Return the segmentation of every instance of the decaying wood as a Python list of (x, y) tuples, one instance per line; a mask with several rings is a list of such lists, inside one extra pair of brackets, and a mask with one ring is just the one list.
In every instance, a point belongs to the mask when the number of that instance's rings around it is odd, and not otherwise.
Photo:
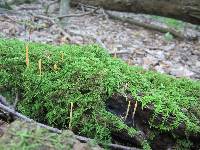
[[(29, 123), (33, 123), (40, 127), (44, 128), (52, 132), (60, 134), (61, 132), (62, 134), (62, 130), (59, 130), (59, 129), (48, 126), (41, 123), (39, 123), (25, 116), (20, 113), (9, 107), (9, 105), (6, 100), (1, 94), (0, 96), (0, 109), (9, 113), (21, 120)], [(140, 149), (132, 147), (125, 146), (116, 144), (109, 144), (106, 146), (108, 146), (113, 149), (130, 150), (140, 150)], [(83, 142), (87, 142), (92, 140), (92, 139), (77, 135), (75, 135), (75, 138), (80, 141)]]
[[(132, 118), (132, 114), (134, 111), (134, 107), (136, 103), (136, 102), (133, 97), (129, 94), (127, 96), (127, 98), (119, 94), (115, 94), (110, 98), (109, 98), (106, 104), (107, 106), (107, 110), (120, 117), (124, 117), (126, 114), (127, 109), (128, 105), (128, 101), (125, 100), (128, 98), (129, 101), (131, 101), (131, 106), (130, 108), (128, 117), (124, 121), (128, 126), (132, 126), (138, 129), (141, 133), (140, 137), (136, 137), (140, 139), (135, 139), (131, 141), (130, 140), (131, 138), (124, 132), (117, 133), (112, 133), (115, 137), (121, 140), (129, 143), (135, 141), (133, 142), (137, 142), (133, 144), (139, 144), (139, 142), (143, 140), (148, 138), (152, 132), (154, 133), (158, 133), (158, 134), (153, 142), (152, 140), (152, 145), (153, 149), (168, 149), (169, 147), (168, 148), (169, 145), (173, 146), (174, 143), (175, 145), (175, 140), (173, 136), (173, 134), (183, 138), (189, 138), (192, 142), (197, 143), (200, 141), (200, 135), (196, 135), (195, 133), (186, 133), (186, 127), (183, 123), (178, 126), (178, 128), (170, 132), (159, 132), (157, 128), (150, 127), (149, 120), (151, 120), (152, 115), (154, 111), (154, 106), (150, 105), (144, 108), (142, 108), (141, 103), (137, 103), (137, 109), (135, 112), (134, 118)], [(163, 120), (163, 119), (162, 115), (158, 115), (155, 119), (154, 121), (156, 124), (160, 124)], [(167, 119), (166, 126), (167, 124), (169, 125), (173, 122), (174, 118), (172, 116)]]

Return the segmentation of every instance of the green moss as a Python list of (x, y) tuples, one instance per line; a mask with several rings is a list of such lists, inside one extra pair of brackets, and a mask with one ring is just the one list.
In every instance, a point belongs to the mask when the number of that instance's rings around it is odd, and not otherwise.
[(144, 140), (146, 141), (143, 141), (142, 145), (144, 150), (151, 150), (151, 148), (148, 142), (149, 141)]
[[(96, 45), (79, 46), (71, 45), (54, 46), (35, 43), (29, 43), (29, 58), (30, 62), (29, 67), (26, 66), (25, 43), (17, 40), (8, 40), (0, 39), (0, 77), (0, 85), (1, 93), (8, 91), (20, 91), (21, 95), (21, 100), (18, 106), (18, 110), (24, 114), (40, 122), (47, 123), (50, 125), (61, 128), (67, 128), (71, 119), (73, 131), (92, 138), (102, 141), (111, 141), (110, 134), (113, 130), (124, 130), (133, 135), (137, 134), (137, 129), (131, 128), (124, 124), (122, 119), (107, 111), (105, 103), (112, 94), (117, 92), (125, 94), (130, 92), (135, 97), (137, 101), (141, 103), (143, 108), (151, 104), (154, 108), (154, 112), (149, 123), (152, 127), (157, 128), (160, 132), (165, 131), (172, 131), (177, 128), (180, 123), (184, 123), (187, 128), (187, 132), (190, 132), (199, 134), (200, 130), (200, 122), (199, 124), (200, 113), (198, 109), (200, 105), (200, 82), (186, 79), (177, 79), (173, 77), (149, 71), (136, 67), (131, 67), (120, 60), (110, 57), (106, 51)], [(163, 118), (162, 122), (156, 122), (155, 117), (162, 114)], [(42, 63), (42, 71), (40, 76), (38, 65), (40, 58)], [(73, 114), (70, 120), (70, 111), (71, 103), (73, 103)], [(171, 124), (168, 124), (167, 121), (170, 117), (174, 118)]]
[(152, 15), (152, 16), (149, 17), (153, 19), (154, 19), (163, 23), (170, 27), (172, 27), (178, 30), (182, 30), (184, 28), (185, 24), (185, 22), (178, 20), (170, 18), (157, 16)]
[(3, 150), (18, 150), (20, 149), (27, 150), (70, 150), (75, 149), (75, 147), (83, 147), (86, 149), (92, 149), (90, 150), (97, 149), (101, 149), (96, 145), (87, 143), (83, 144), (79, 142), (71, 131), (67, 130), (64, 131), (60, 134), (53, 133), (47, 130), (48, 129), (41, 128), (37, 126), (33, 123), (28, 123), (17, 121), (15, 121), (7, 127), (4, 134), (0, 139), (0, 149)]

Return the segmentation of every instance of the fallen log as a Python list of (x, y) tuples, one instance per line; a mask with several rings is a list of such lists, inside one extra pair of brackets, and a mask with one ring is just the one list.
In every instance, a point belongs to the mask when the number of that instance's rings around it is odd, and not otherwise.
[(94, 6), (99, 6), (104, 8), (105, 9), (117, 11), (128, 12), (140, 13), (156, 15), (161, 16), (169, 17), (181, 20), (195, 24), (200, 24), (200, 4), (199, 0), (189, 0), (191, 1), (185, 0), (181, 0), (183, 1), (177, 0), (168, 0), (170, 1), (162, 0), (151, 0), (153, 1), (145, 0), (117, 0), (108, 0), (110, 1), (104, 0), (73, 0), (71, 5), (75, 5), (79, 3), (86, 4)]
[(175, 29), (169, 27), (165, 27), (153, 24), (154, 23), (149, 23), (143, 22), (137, 19), (126, 17), (119, 16), (109, 12), (107, 12), (108, 16), (112, 19), (117, 20), (128, 23), (131, 25), (134, 25), (145, 28), (146, 29), (157, 31), (163, 33), (169, 33), (173, 35), (173, 36), (178, 38), (182, 40), (186, 39), (187, 40), (196, 40), (198, 39), (198, 35), (195, 35), (189, 36), (182, 31), (179, 31)]

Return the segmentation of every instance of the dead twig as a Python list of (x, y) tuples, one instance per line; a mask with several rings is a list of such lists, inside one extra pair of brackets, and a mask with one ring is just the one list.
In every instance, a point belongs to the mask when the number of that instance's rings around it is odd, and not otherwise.
[(6, 98), (1, 95), (0, 96), (0, 103), (6, 106), (9, 106), (9, 104), (6, 100)]
[(87, 15), (93, 14), (94, 13), (98, 10), (99, 10), (98, 6), (97, 8), (89, 12), (87, 12), (79, 14), (72, 14), (60, 16), (56, 17), (59, 19), (62, 19), (68, 17), (81, 17)]
[(96, 41), (99, 45), (100, 43), (100, 46), (106, 50), (107, 50), (108, 53), (109, 51), (109, 50), (105, 45), (100, 38), (96, 37)]
[(108, 52), (110, 51), (102, 41), (100, 38), (94, 35), (87, 35), (83, 33), (77, 33), (73, 31), (68, 31), (70, 35), (78, 36), (82, 36), (80, 37), (91, 39), (91, 40), (96, 42), (98, 44)]
[(54, 18), (51, 18), (43, 15), (39, 15), (33, 14), (31, 13), (32, 16), (36, 18), (46, 20), (50, 22), (51, 24), (55, 24), (56, 23)]
[(48, 14), (49, 8), (51, 6), (59, 2), (59, 0), (55, 0), (57, 1), (54, 1), (47, 5), (45, 10), (45, 14)]
[(16, 95), (14, 104), (13, 105), (13, 109), (16, 110), (17, 103), (19, 102), (19, 96), (18, 91), (16, 91)]
[[(90, 5), (82, 4), (84, 3), (80, 3), (77, 5), (82, 6), (86, 8), (94, 9), (98, 8), (97, 7)], [(73, 2), (72, 3), (73, 5)]]
[(23, 25), (23, 23), (14, 19), (9, 16), (5, 14), (0, 15), (5, 18), (6, 19), (7, 19), (16, 24)]
[(58, 24), (55, 20), (57, 19), (46, 16), (42, 15), (38, 15), (32, 14), (32, 16), (36, 17), (34, 18), (43, 19), (48, 21), (52, 24), (50, 25), (55, 25), (56, 27), (59, 31), (65, 38), (70, 40), (71, 38), (71, 36)]
[[(37, 122), (32, 119), (29, 118), (14, 110), (8, 106), (4, 105), (5, 104), (9, 104), (5, 101), (7, 100), (2, 96), (0, 94), (0, 109), (1, 109), (11, 114), (24, 121), (29, 123), (33, 123), (40, 127), (44, 128), (55, 133), (57, 133), (61, 134), (62, 132), (63, 131), (56, 128), (51, 127)], [(124, 146), (116, 144), (109, 144), (106, 146), (110, 146), (109, 147), (114, 149), (131, 150), (141, 150), (136, 148)], [(80, 141), (85, 142), (91, 141), (92, 139), (81, 136), (75, 135), (75, 138)]]
[(119, 54), (132, 54), (134, 52), (127, 50), (123, 50), (121, 51), (112, 51), (108, 53), (112, 55)]

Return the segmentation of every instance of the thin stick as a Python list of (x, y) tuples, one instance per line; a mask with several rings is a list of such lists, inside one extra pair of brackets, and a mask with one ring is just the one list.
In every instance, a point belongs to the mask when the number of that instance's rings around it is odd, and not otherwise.
[(132, 54), (134, 52), (126, 50), (118, 51), (114, 50), (116, 51), (111, 51), (108, 53), (112, 55), (121, 54)]
[(103, 48), (109, 52), (109, 50), (102, 41), (99, 37), (96, 37), (96, 42), (101, 45), (99, 46), (103, 46), (101, 47)]
[(69, 128), (71, 131), (72, 129), (72, 125), (71, 127), (72, 121), (72, 117), (73, 107), (73, 103), (71, 102), (70, 117)]
[(19, 96), (18, 91), (17, 89), (16, 94), (15, 101), (13, 105), (14, 111), (16, 108), (17, 104), (19, 101)]
[[(9, 107), (4, 105), (1, 103), (0, 104), (0, 108), (5, 111), (6, 111), (20, 119), (26, 122), (30, 123), (34, 123), (39, 126), (47, 129), (53, 132), (58, 133), (62, 133), (61, 130), (48, 126), (40, 123), (35, 122), (34, 120), (27, 117), (17, 112)], [(1, 96), (0, 99), (2, 98)]]
[(78, 14), (72, 14), (60, 16), (56, 17), (59, 19), (62, 19), (68, 17), (82, 17), (83, 16), (92, 14), (96, 12), (99, 8), (97, 8), (89, 12)]

